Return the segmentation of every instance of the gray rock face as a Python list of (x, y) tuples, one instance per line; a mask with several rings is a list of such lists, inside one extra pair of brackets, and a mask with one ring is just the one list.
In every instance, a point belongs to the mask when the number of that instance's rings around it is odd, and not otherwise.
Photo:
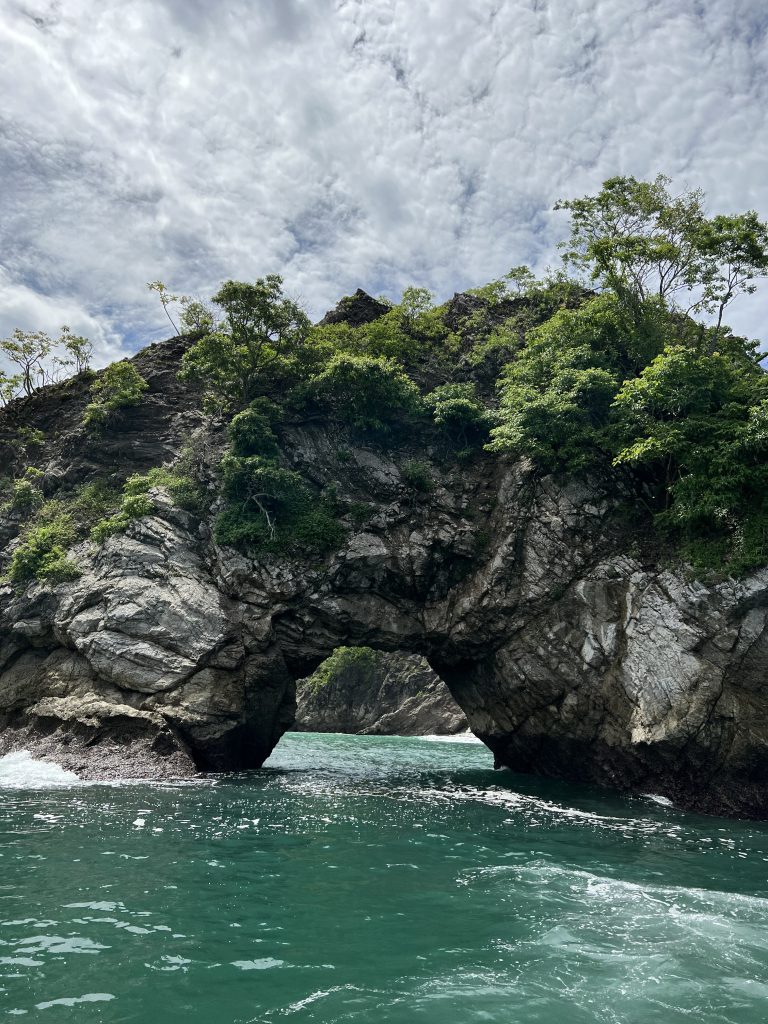
[(366, 653), (363, 658), (341, 666), (326, 679), (321, 669), (310, 678), (297, 682), (297, 703), (295, 729), (301, 731), (336, 732), (381, 735), (448, 735), (468, 730), (468, 724), (465, 716), (442, 681), (437, 677), (424, 658), (412, 655), (390, 654), (363, 649)]
[[(429, 454), (407, 445), (383, 451), (333, 427), (292, 427), (281, 437), (284, 461), (317, 485), (335, 480), (347, 534), (339, 550), (323, 558), (249, 558), (214, 543), (209, 522), (180, 511), (159, 493), (156, 511), (100, 547), (85, 541), (73, 554), (83, 574), (77, 581), (52, 586), (35, 583), (23, 593), (0, 587), (0, 752), (32, 745), (73, 765), (125, 764), (143, 774), (259, 766), (294, 718), (294, 680), (308, 676), (335, 648), (346, 644), (422, 655), (447, 684), (476, 734), (512, 769), (667, 795), (687, 808), (768, 817), (768, 570), (707, 587), (637, 556), (612, 515), (612, 498), (597, 486), (538, 478), (529, 467), (481, 455), (469, 463), (433, 463), (434, 491), (416, 495), (400, 474), (405, 460)], [(44, 418), (52, 440), (40, 464), (58, 483), (90, 479), (119, 453), (125, 474), (168, 459), (200, 421), (195, 397), (180, 393), (174, 375), (168, 403), (149, 397), (146, 439), (138, 429), (142, 410), (133, 410), (104, 452), (75, 439), (72, 409), (83, 408), (84, 395), (76, 395), (54, 415), (40, 396), (0, 414), (0, 434)], [(139, 356), (148, 374), (155, 358), (150, 350)], [(159, 346), (157, 378), (170, 357)], [(221, 438), (211, 434), (205, 443), (213, 452)], [(6, 538), (5, 563), (15, 542)], [(363, 525), (353, 511), (367, 509)], [(56, 414), (64, 425), (55, 436)]]

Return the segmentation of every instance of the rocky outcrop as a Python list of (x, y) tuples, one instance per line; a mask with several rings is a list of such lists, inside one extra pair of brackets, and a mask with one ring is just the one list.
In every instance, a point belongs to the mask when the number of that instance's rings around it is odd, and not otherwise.
[(347, 323), (354, 328), (372, 322), (387, 313), (390, 308), (387, 304), (373, 298), (362, 289), (358, 288), (355, 293), (340, 300), (338, 304), (323, 317), (319, 324), (326, 325), (340, 323)]
[(384, 735), (448, 735), (468, 730), (467, 720), (445, 685), (432, 670), (424, 658), (394, 653), (388, 654), (364, 648), (357, 652), (364, 656), (341, 663), (330, 671), (324, 665), (312, 676), (297, 683), (296, 730)]
[[(768, 570), (707, 586), (660, 566), (629, 537), (613, 512), (617, 495), (599, 485), (537, 476), (530, 466), (484, 455), (459, 464), (409, 440), (376, 447), (332, 424), (286, 425), (280, 437), (283, 462), (320, 487), (333, 481), (346, 537), (337, 550), (322, 558), (248, 557), (215, 543), (210, 526), (216, 507), (201, 517), (182, 512), (158, 491), (155, 511), (101, 546), (85, 541), (72, 554), (83, 574), (74, 582), (32, 585), (22, 593), (0, 586), (0, 751), (26, 746), (36, 737), (43, 750), (74, 751), (74, 761), (120, 759), (120, 750), (132, 750), (143, 772), (256, 767), (294, 719), (294, 680), (308, 676), (337, 646), (362, 646), (421, 655), (447, 684), (474, 731), (492, 748), (498, 764), (515, 769), (668, 796), (687, 808), (768, 817), (768, 629)], [(196, 396), (185, 391), (172, 372), (184, 339), (136, 357), (151, 385), (146, 404), (129, 412), (103, 445), (94, 446), (78, 426), (88, 383), (69, 382), (66, 402), (54, 388), (0, 413), (0, 440), (39, 425), (47, 434), (46, 447), (35, 456), (48, 490), (119, 470), (122, 475), (171, 459), (189, 437), (202, 430), (204, 458), (215, 464), (223, 434), (203, 422)], [(401, 470), (412, 458), (431, 459), (432, 491), (416, 493)], [(15, 542), (10, 519), (4, 537), (6, 563)]]
[(269, 622), (260, 625), (248, 606), (221, 593), (198, 553), (198, 523), (157, 494), (158, 515), (137, 521), (125, 536), (112, 537), (95, 552), (90, 542), (73, 552), (86, 571), (75, 583), (54, 588), (36, 584), (21, 598), (14, 598), (9, 587), (3, 588), (4, 608), (0, 713), (4, 726), (0, 750), (29, 746), (29, 736), (35, 729), (49, 738), (56, 721), (62, 737), (87, 734), (89, 746), (111, 741), (129, 720), (132, 736), (141, 733), (149, 752), (144, 751), (142, 774), (156, 766), (165, 775), (172, 754), (174, 767), (217, 769), (261, 763), (294, 717), (287, 672), (270, 638)]

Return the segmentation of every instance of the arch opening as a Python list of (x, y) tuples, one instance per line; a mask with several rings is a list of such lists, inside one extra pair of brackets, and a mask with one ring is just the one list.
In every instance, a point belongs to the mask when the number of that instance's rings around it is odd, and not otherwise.
[(296, 717), (292, 730), (300, 732), (332, 732), (369, 735), (450, 735), (468, 731), (469, 727), (466, 717), (443, 680), (422, 655), (406, 651), (384, 651), (362, 646), (338, 646), (309, 673), (296, 680)]

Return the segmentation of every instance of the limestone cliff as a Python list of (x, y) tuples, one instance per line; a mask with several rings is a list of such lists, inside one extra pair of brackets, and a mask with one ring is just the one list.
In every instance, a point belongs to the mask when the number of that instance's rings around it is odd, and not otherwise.
[[(500, 767), (662, 794), (690, 808), (765, 817), (768, 813), (768, 630), (768, 570), (706, 586), (662, 566), (624, 531), (613, 485), (540, 476), (530, 466), (479, 453), (464, 462), (446, 459), (418, 438), (376, 445), (335, 424), (298, 421), (280, 429), (281, 460), (318, 487), (334, 482), (345, 536), (338, 549), (325, 556), (246, 556), (216, 543), (210, 527), (217, 503), (201, 515), (180, 510), (161, 488), (153, 493), (155, 510), (100, 546), (86, 539), (71, 554), (82, 575), (69, 582), (0, 588), (0, 753), (23, 746), (51, 754), (85, 774), (98, 775), (112, 765), (139, 775), (258, 767), (295, 718), (295, 679), (307, 676), (340, 644), (421, 654), (447, 684), (476, 734), (490, 746)], [(23, 461), (39, 467), (46, 495), (91, 479), (119, 477), (173, 460), (184, 443), (197, 440), (201, 476), (213, 489), (224, 429), (202, 417), (197, 396), (175, 377), (185, 338), (144, 349), (134, 360), (149, 383), (148, 395), (97, 444), (81, 425), (89, 381), (78, 378), (13, 403), (0, 413), (4, 461), (15, 474)], [(414, 458), (429, 460), (433, 486), (427, 494), (414, 489), (403, 469)], [(7, 512), (0, 528), (5, 567), (16, 543), (21, 516)], [(25, 452), (18, 440), (28, 428), (44, 431), (44, 447)]]
[(300, 731), (337, 732), (382, 735), (448, 735), (468, 730), (467, 720), (445, 685), (422, 657), (373, 651), (369, 648), (348, 649), (343, 647), (340, 652), (356, 655), (342, 659), (331, 657), (311, 677), (297, 682), (297, 704), (295, 728)]

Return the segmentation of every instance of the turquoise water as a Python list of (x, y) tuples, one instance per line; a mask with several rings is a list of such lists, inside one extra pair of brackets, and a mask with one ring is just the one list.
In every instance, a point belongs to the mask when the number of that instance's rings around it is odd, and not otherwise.
[(768, 827), (685, 815), (647, 798), (628, 799), (491, 771), (491, 755), (479, 744), (408, 739), (289, 734), (263, 771), (184, 785), (85, 785), (18, 755), (0, 760), (0, 1013), (39, 1021), (171, 1022), (356, 1022), (360, 1024), (461, 1024), (471, 1022), (751, 1024), (768, 1020)]

